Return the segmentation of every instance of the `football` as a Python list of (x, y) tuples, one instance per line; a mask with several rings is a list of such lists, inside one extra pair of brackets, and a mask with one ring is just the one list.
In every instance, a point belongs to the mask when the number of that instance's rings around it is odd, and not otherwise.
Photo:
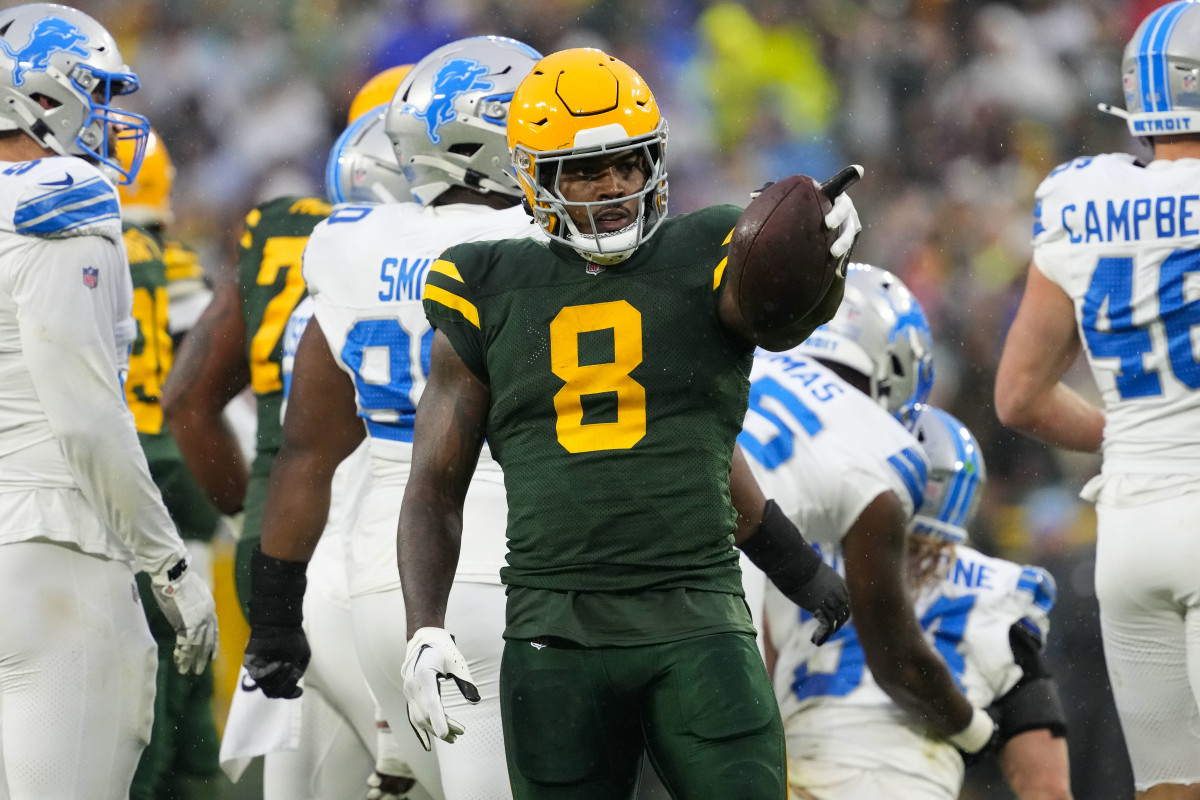
[(775, 352), (795, 346), (833, 315), (840, 301), (845, 278), (837, 273), (844, 260), (833, 257), (828, 250), (839, 234), (826, 228), (824, 220), (833, 205), (816, 180), (806, 175), (793, 175), (769, 186), (744, 209), (734, 229), (728, 251), (726, 291), (730, 292), (742, 322), (743, 333), (756, 345)]

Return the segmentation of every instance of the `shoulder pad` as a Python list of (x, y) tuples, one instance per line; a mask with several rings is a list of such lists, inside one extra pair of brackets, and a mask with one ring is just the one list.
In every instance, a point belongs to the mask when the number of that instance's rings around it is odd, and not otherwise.
[(18, 234), (42, 238), (62, 238), (97, 234), (117, 244), (121, 238), (120, 207), (116, 188), (97, 168), (82, 159), (71, 157), (50, 157), (27, 162), (15, 162), (0, 171), (0, 226)]
[(1102, 172), (1107, 168), (1119, 166), (1121, 167), (1138, 163), (1134, 155), (1123, 153), (1110, 153), (1093, 156), (1079, 157), (1055, 167), (1040, 184), (1034, 196), (1040, 199), (1048, 195), (1057, 189), (1072, 183), (1082, 170), (1086, 170), (1090, 173)]
[(123, 234), (129, 263), (132, 265), (163, 260), (163, 253), (154, 237), (139, 227), (131, 224), (125, 224)]
[(1032, 601), (1033, 605), (1044, 613), (1049, 613), (1057, 599), (1057, 589), (1055, 581), (1050, 573), (1040, 566), (1024, 566), (1017, 583), (1017, 590), (1028, 594)]

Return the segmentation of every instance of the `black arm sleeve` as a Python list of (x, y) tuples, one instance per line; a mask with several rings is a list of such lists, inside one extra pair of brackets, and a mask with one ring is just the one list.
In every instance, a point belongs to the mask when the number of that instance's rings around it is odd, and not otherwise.
[(1001, 744), (1021, 733), (1032, 730), (1047, 729), (1054, 737), (1065, 737), (1067, 733), (1066, 717), (1057, 689), (1057, 685), (1044, 660), (1040, 640), (1024, 625), (1017, 623), (1010, 628), (1009, 639), (1015, 661), (1023, 670), (1024, 676), (1010, 691), (993, 703), (991, 710), (997, 719)]

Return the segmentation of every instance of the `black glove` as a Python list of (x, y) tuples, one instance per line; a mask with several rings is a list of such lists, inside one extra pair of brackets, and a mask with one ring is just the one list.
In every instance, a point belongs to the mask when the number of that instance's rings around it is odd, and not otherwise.
[(302, 607), (306, 581), (305, 573), (307, 564), (273, 558), (256, 549), (252, 555), (252, 593), (249, 619), (251, 631), (242, 662), (253, 684), (242, 686), (246, 690), (261, 689), (268, 698), (296, 698), (303, 693), (298, 684), (311, 658), (311, 652), (302, 628)]
[(790, 599), (817, 619), (819, 626), (812, 638), (814, 644), (821, 645), (849, 619), (850, 609), (848, 588), (844, 580), (833, 568), (822, 562), (815, 573), (807, 582), (788, 595)]
[(764, 508), (763, 518), (757, 529), (740, 547), (750, 560), (759, 567), (783, 594), (817, 619), (819, 626), (811, 639), (820, 646), (849, 619), (850, 614), (849, 595), (845, 582), (836, 571), (825, 563), (773, 500), (769, 500)]

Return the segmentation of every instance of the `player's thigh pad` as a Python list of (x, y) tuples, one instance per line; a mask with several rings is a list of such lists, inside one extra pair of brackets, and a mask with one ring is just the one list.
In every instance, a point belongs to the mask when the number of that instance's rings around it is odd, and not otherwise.
[(651, 760), (675, 798), (725, 797), (780, 798), (786, 794), (786, 762), (783, 727), (769, 678), (753, 637), (734, 632), (693, 638), (658, 646), (657, 672), (662, 676), (643, 713)]
[(620, 650), (635, 651), (640, 648), (587, 649), (552, 639), (538, 642), (510, 640), (505, 643), (500, 684), (505, 740), (514, 795), (521, 798), (593, 798), (628, 797), (635, 785), (644, 748), (640, 725), (640, 682), (623, 682), (623, 669), (608, 670)]
[(148, 740), (152, 721), (157, 655), (128, 565), (91, 556), (50, 543), (23, 542), (0, 545), (0, 607), (21, 611), (0, 615), (0, 738), (10, 800), (38, 800), (49, 797), (85, 800), (122, 800), (126, 797), (138, 759)]
[(1190, 494), (1163, 501), (1127, 507), (1098, 505), (1096, 584), (1107, 665), (1138, 791), (1160, 783), (1200, 783), (1200, 582), (1194, 566), (1200, 562), (1200, 534), (1195, 525), (1200, 516), (1200, 494)]

